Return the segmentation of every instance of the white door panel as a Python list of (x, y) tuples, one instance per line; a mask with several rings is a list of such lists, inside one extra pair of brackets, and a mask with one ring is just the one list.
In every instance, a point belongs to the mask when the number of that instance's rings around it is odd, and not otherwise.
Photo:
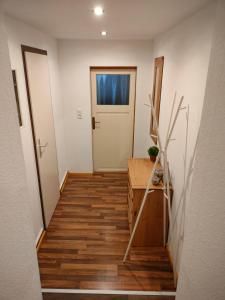
[[(91, 70), (92, 96), (92, 118), (94, 118), (95, 123), (95, 127), (93, 130), (93, 153), (94, 171), (123, 171), (127, 170), (127, 162), (128, 158), (132, 157), (133, 145), (133, 133), (135, 92), (136, 70), (97, 70), (99, 71)], [(98, 94), (97, 75), (129, 75), (129, 101), (125, 104), (121, 105), (115, 104), (99, 104)], [(116, 103), (121, 103), (119, 97), (113, 97), (116, 98)], [(108, 88), (108, 92), (114, 92), (115, 89)], [(120, 87), (119, 91), (121, 91)]]
[(30, 98), (30, 103), (32, 115), (32, 120), (36, 146), (37, 159), (40, 181), (43, 206), (44, 210), (45, 220), (46, 227), (48, 225), (56, 205), (59, 198), (59, 188), (58, 173), (57, 160), (55, 135), (51, 99), (50, 80), (49, 78), (48, 61), (47, 55), (43, 55), (38, 53), (25, 52), (26, 67)]

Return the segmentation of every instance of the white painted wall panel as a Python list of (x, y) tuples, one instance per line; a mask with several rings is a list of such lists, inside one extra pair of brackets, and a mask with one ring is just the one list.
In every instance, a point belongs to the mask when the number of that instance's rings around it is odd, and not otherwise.
[[(88, 40), (90, 41), (76, 40), (59, 40), (59, 47), (60, 71), (63, 95), (65, 123), (66, 141), (69, 170), (76, 172), (91, 172), (93, 168), (92, 161), (92, 140), (91, 117), (90, 66), (137, 66), (137, 78), (136, 101), (134, 148), (134, 156), (143, 157), (147, 157), (147, 150), (150, 143), (149, 132), (150, 110), (144, 104), (148, 99), (148, 94), (152, 89), (152, 41), (114, 41), (110, 40), (100, 41)], [(76, 119), (76, 109), (82, 109), (83, 113), (83, 119)]]
[(20, 129), (21, 138), (23, 147), (24, 160), (25, 162), (30, 204), (31, 208), (35, 237), (38, 238), (39, 233), (43, 226), (42, 221), (41, 211), (38, 186), (34, 153), (29, 112), (25, 81), (21, 50), (21, 44), (47, 50), (48, 54), (49, 68), (52, 98), (52, 102), (56, 139), (59, 176), (59, 181), (61, 182), (67, 170), (67, 166), (64, 136), (64, 128), (63, 121), (64, 117), (63, 112), (63, 106), (61, 101), (58, 62), (57, 44), (56, 40), (39, 31), (28, 25), (7, 16), (5, 18), (5, 23), (8, 37), (8, 41), (11, 65), (12, 69), (16, 69), (18, 84), (18, 89), (20, 101), (23, 125)]
[[(160, 133), (164, 141), (168, 125), (174, 94), (177, 91), (177, 98), (176, 107), (181, 96), (184, 96), (184, 102), (183, 106), (189, 106), (188, 146), (187, 149), (187, 165), (188, 167), (192, 155), (196, 139), (198, 133), (204, 99), (206, 83), (215, 17), (215, 3), (212, 3), (191, 17), (185, 20), (169, 31), (154, 39), (153, 57), (165, 56), (162, 92), (160, 119)], [(183, 227), (185, 220), (183, 213), (183, 200), (178, 211), (179, 204), (184, 184), (184, 161), (185, 149), (186, 127), (186, 111), (182, 110), (179, 115), (172, 138), (177, 139), (171, 142), (168, 151), (168, 156), (174, 191), (173, 202), (173, 222), (176, 220), (173, 232), (173, 238), (169, 244), (176, 272), (179, 272), (180, 260), (182, 251), (183, 235)]]
[(225, 145), (225, 1), (221, 0), (217, 9), (215, 35), (213, 39), (209, 70), (208, 74), (202, 119), (200, 127), (199, 144), (198, 144), (194, 174), (190, 200), (187, 210), (188, 215), (181, 267), (179, 284), (178, 285), (177, 300), (225, 300), (225, 294), (225, 202), (224, 198), (225, 192), (225, 157), (224, 153)]
[(0, 203), (0, 300), (12, 300), (16, 299), (21, 300), (42, 300), (41, 294), (39, 274), (36, 253), (34, 236), (32, 230), (32, 221), (30, 212), (29, 201), (22, 149), (16, 109), (16, 104), (14, 94), (6, 36), (3, 30), (1, 10), (0, 13), (0, 108), (0, 196), (1, 194)]

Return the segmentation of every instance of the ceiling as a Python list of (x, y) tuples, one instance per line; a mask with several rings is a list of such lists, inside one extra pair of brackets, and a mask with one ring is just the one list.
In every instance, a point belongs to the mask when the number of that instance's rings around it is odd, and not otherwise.
[[(58, 39), (102, 39), (100, 32), (105, 29), (108, 32), (107, 39), (150, 39), (163, 32), (169, 29), (201, 8), (210, 0), (3, 0), (3, 7), (7, 14), (34, 26), (34, 27), (43, 31)], [(97, 5), (102, 5), (105, 11), (104, 15), (100, 17), (96, 17), (91, 10)]]

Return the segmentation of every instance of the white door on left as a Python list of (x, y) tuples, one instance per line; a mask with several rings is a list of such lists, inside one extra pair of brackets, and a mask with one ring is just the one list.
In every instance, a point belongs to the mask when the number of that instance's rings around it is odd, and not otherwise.
[(46, 227), (49, 223), (59, 198), (59, 190), (58, 169), (56, 149), (55, 135), (53, 118), (51, 94), (47, 53), (35, 53), (27, 51), (24, 51), (24, 55), (28, 94), (32, 127), (38, 175), (44, 215), (44, 222)]

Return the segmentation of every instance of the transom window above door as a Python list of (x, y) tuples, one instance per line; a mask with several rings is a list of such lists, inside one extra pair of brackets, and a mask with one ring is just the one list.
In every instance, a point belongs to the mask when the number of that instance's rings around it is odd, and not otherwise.
[(97, 98), (97, 105), (129, 105), (130, 89), (130, 74), (96, 74), (96, 78)]

